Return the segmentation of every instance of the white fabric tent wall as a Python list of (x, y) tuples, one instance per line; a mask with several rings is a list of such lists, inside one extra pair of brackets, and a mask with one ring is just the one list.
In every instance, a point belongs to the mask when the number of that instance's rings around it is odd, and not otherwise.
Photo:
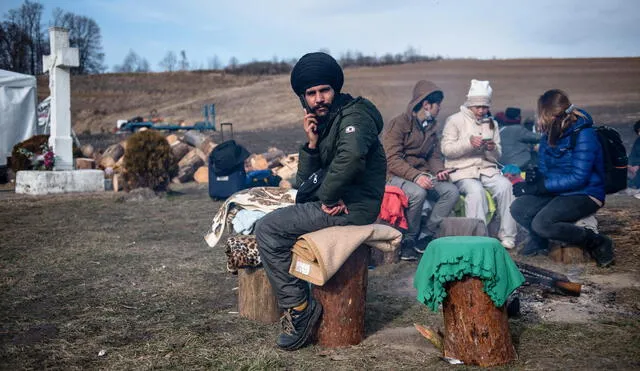
[(36, 78), (30, 75), (26, 75), (0, 69), (0, 166), (6, 166), (8, 157), (10, 156), (14, 145), (29, 138), (35, 134), (37, 121), (36, 110), (37, 97)]

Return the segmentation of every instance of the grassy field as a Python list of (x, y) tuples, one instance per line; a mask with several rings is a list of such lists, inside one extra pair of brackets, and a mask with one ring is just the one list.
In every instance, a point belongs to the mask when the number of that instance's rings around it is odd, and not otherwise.
[[(380, 267), (369, 271), (365, 341), (357, 346), (330, 351), (313, 345), (296, 352), (279, 351), (273, 343), (280, 326), (258, 324), (237, 316), (236, 277), (225, 271), (226, 258), (222, 248), (208, 248), (203, 238), (220, 203), (209, 200), (206, 187), (188, 184), (160, 198), (145, 197), (144, 193), (23, 197), (6, 190), (0, 193), (0, 295), (0, 369), (243, 369), (455, 369), (439, 360), (437, 351), (413, 329), (413, 323), (442, 328), (442, 313), (433, 313), (416, 301), (411, 282), (416, 263), (403, 263)], [(637, 369), (640, 365), (640, 289), (638, 278), (639, 200), (615, 195), (600, 217), (602, 227), (616, 239), (619, 264), (607, 270), (583, 265), (578, 278), (586, 285), (581, 300), (547, 294), (532, 287), (523, 289), (523, 308), (521, 317), (511, 320), (511, 330), (520, 359), (505, 369)], [(534, 258), (536, 264), (551, 266), (545, 258)]]

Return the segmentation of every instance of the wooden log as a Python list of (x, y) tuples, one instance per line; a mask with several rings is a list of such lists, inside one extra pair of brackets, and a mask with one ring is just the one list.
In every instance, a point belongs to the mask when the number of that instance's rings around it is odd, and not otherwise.
[(281, 311), (278, 306), (274, 291), (263, 268), (242, 268), (238, 270), (239, 289), (238, 290), (238, 306), (239, 314), (243, 317), (263, 323), (273, 323), (278, 321), (281, 315)]
[(374, 266), (380, 266), (384, 265), (393, 264), (399, 262), (399, 255), (400, 249), (393, 251), (388, 252), (384, 252), (375, 248), (371, 248), (371, 253), (370, 264)]
[(83, 156), (87, 158), (93, 158), (95, 151), (94, 147), (90, 144), (83, 144), (80, 149)]
[(114, 174), (112, 179), (113, 191), (115, 192), (119, 192), (119, 191), (124, 189), (124, 179), (122, 175), (123, 174), (116, 174), (118, 173)]
[(580, 264), (595, 263), (595, 261), (588, 252), (579, 246), (571, 245), (555, 241), (550, 241), (550, 248), (548, 256), (555, 262), (566, 264)]
[(269, 164), (265, 158), (261, 155), (252, 154), (249, 158), (249, 171), (254, 170), (266, 170), (269, 168)]
[(117, 161), (123, 156), (125, 151), (123, 146), (118, 143), (112, 145), (108, 147), (102, 155), (100, 165), (104, 170), (108, 167), (114, 167)]
[(297, 172), (297, 169), (292, 169), (286, 166), (282, 166), (279, 168), (274, 169), (276, 175), (280, 176), (283, 179), (288, 180), (294, 180)]
[(261, 154), (263, 158), (267, 161), (268, 165), (268, 168), (274, 168), (281, 165), (281, 164), (280, 160), (286, 156), (284, 152), (284, 151), (281, 150), (275, 147), (271, 147), (267, 150), (268, 151)]
[(181, 159), (192, 149), (189, 145), (180, 141), (176, 141), (171, 145), (171, 149), (172, 153), (176, 159), (180, 160)]
[(170, 134), (166, 136), (166, 139), (170, 146), (171, 146), (175, 143), (179, 141), (179, 139), (177, 135), (173, 134)]
[(195, 150), (197, 155), (202, 159), (203, 163), (208, 163), (208, 157), (200, 148), (196, 148)]
[(212, 151), (217, 145), (211, 138), (207, 138), (198, 148), (208, 157)]
[(201, 146), (203, 142), (207, 139), (207, 136), (197, 131), (187, 131), (183, 136), (183, 137), (182, 141), (192, 146), (197, 148)]
[(95, 169), (95, 162), (93, 159), (87, 158), (77, 158), (75, 159), (76, 169), (80, 170), (85, 169)]
[(179, 161), (178, 166), (179, 167), (178, 174), (172, 181), (176, 183), (184, 183), (191, 180), (196, 170), (200, 167), (204, 165), (204, 162), (198, 153), (200, 151), (197, 149), (193, 149)]
[(208, 183), (209, 179), (209, 171), (207, 166), (200, 166), (196, 171), (193, 176), (193, 177), (196, 182), (201, 184)]
[(468, 365), (478, 365), (484, 367), (495, 366), (505, 364), (518, 359), (510, 334), (506, 306), (497, 308), (483, 289), (483, 283), (479, 278), (465, 276), (462, 280), (451, 282), (446, 285), (447, 295), (443, 303), (443, 310), (445, 331), (444, 336), (444, 356), (460, 360)]
[(312, 296), (324, 307), (316, 338), (317, 343), (325, 347), (341, 347), (358, 344), (363, 340), (365, 327), (364, 323), (369, 254), (369, 248), (361, 245), (347, 260), (331, 279), (322, 286), (312, 286)]

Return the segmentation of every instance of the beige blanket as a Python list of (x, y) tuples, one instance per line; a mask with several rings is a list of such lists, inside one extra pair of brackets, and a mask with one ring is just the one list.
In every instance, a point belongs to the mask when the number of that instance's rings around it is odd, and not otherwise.
[(381, 224), (371, 224), (360, 226), (336, 226), (305, 234), (298, 238), (292, 249), (292, 263), (289, 270), (290, 274), (319, 286), (321, 286), (331, 278), (354, 251), (362, 244), (379, 249), (386, 252), (395, 250), (401, 243), (402, 233), (392, 227)]

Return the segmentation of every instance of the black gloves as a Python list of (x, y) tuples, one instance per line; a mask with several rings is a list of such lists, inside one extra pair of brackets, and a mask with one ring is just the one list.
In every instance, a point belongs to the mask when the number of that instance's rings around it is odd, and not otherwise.
[(528, 169), (526, 172), (526, 182), (520, 182), (512, 186), (513, 193), (515, 197), (519, 197), (526, 194), (529, 195), (544, 195), (549, 193), (545, 186), (544, 181), (544, 177), (542, 173), (537, 168)]

